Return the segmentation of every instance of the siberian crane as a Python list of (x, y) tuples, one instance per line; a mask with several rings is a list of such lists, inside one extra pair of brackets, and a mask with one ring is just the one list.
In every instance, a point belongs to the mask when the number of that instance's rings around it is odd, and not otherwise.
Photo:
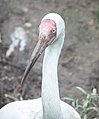
[(45, 15), (41, 21), (40, 25), (39, 26), (39, 40), (33, 52), (22, 79), (22, 83), (25, 80), (29, 72), (37, 60), (44, 50), (45, 50), (44, 60), (43, 60), (42, 79), (42, 94), (41, 98), (28, 100), (18, 101), (10, 103), (6, 105), (2, 108), (0, 110), (0, 119), (81, 119), (79, 115), (72, 106), (60, 100), (58, 82), (57, 69), (58, 61), (61, 51), (64, 42), (65, 36), (65, 26), (64, 21), (60, 15), (56, 13), (50, 13), (46, 15)]

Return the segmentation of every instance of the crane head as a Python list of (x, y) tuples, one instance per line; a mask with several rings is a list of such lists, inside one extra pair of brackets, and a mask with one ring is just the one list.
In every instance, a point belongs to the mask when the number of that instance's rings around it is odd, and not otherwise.
[(54, 44), (54, 41), (57, 41), (58, 37), (60, 37), (62, 35), (64, 37), (65, 28), (64, 21), (61, 17), (61, 16), (55, 13), (50, 13), (46, 15), (45, 15), (43, 19), (42, 19), (40, 24), (39, 27), (39, 40), (33, 52), (29, 62), (26, 69), (24, 73), (21, 81), (21, 85), (22, 85), (28, 74), (31, 69), (37, 60), (38, 58), (41, 54), (49, 45)]
[(39, 28), (39, 39), (42, 40), (42, 41), (47, 43), (48, 44), (52, 43), (56, 37), (57, 29), (56, 24), (53, 20), (49, 19), (43, 19), (45, 20), (41, 21)]

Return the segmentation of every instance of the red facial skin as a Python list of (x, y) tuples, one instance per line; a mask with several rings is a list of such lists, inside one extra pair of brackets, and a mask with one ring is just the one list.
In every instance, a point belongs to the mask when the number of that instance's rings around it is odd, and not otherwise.
[(51, 42), (52, 39), (56, 37), (57, 30), (56, 25), (56, 24), (53, 20), (49, 19), (44, 19), (46, 20), (41, 21), (41, 23), (39, 27), (39, 32), (40, 36), (39, 34), (40, 39), (44, 39), (48, 41), (46, 42)]

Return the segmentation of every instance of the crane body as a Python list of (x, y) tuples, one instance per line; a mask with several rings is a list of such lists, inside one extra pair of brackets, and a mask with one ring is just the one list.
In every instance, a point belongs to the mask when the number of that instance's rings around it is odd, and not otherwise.
[(81, 119), (79, 115), (72, 106), (60, 100), (58, 83), (57, 68), (59, 58), (64, 41), (65, 35), (65, 25), (63, 20), (60, 15), (59, 15), (55, 13), (49, 13), (43, 18), (39, 27), (39, 40), (36, 47), (33, 52), (28, 65), (23, 76), (21, 84), (23, 83), (32, 67), (35, 63), (38, 58), (45, 49), (44, 61), (43, 59), (42, 79), (42, 94), (41, 98), (30, 100), (18, 101), (10, 103), (6, 105), (2, 108), (0, 110), (0, 119)]

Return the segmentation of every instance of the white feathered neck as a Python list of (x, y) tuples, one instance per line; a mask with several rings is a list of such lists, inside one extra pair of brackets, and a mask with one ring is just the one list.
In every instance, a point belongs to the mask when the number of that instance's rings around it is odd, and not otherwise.
[(44, 116), (43, 114), (44, 119), (63, 119), (63, 116), (60, 104), (60, 100), (59, 91), (58, 82), (57, 71), (57, 67), (59, 56), (64, 42), (65, 32), (64, 34), (65, 28), (65, 27), (63, 19), (58, 14), (54, 13), (51, 13), (47, 15), (41, 20), (47, 19), (51, 19), (56, 22), (57, 30), (57, 35), (55, 41), (50, 45), (46, 48), (44, 57), (43, 66), (43, 70), (42, 74), (43, 72), (42, 91), (42, 98), (43, 108), (43, 112)]

